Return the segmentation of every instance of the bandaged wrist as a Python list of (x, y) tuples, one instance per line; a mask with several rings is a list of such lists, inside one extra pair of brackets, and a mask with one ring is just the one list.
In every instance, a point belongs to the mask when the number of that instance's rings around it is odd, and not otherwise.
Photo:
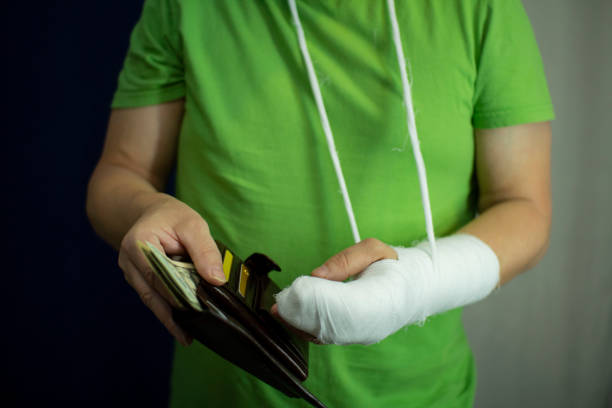
[(424, 321), (430, 316), (481, 300), (495, 288), (499, 281), (499, 263), (496, 255), (489, 246), (476, 237), (466, 234), (459, 234), (436, 240), (437, 246), (438, 267), (435, 271), (429, 252), (429, 244), (424, 242), (412, 248), (393, 247), (398, 255), (398, 260), (385, 259), (372, 264), (350, 282), (338, 282), (310, 276), (301, 276), (276, 296), (280, 316), (291, 325), (315, 336), (323, 344), (370, 344), (378, 342), (406, 325)]

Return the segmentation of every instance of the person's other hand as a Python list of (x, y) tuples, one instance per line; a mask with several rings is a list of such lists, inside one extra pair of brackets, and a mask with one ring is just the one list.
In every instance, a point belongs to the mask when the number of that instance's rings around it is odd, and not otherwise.
[(209, 231), (208, 225), (198, 213), (185, 204), (173, 197), (160, 193), (160, 199), (150, 205), (123, 238), (119, 251), (118, 264), (123, 271), (126, 280), (136, 291), (145, 305), (149, 308), (175, 338), (184, 346), (190, 345), (192, 339), (173, 321), (171, 309), (174, 304), (173, 298), (155, 275), (137, 245), (137, 241), (148, 242), (169, 255), (189, 255), (201, 277), (213, 285), (221, 285), (225, 283), (225, 277), (222, 270), (221, 255)]
[(398, 259), (396, 251), (385, 243), (375, 238), (366, 238), (358, 243), (334, 255), (319, 267), (312, 271), (311, 276), (337, 281), (343, 281), (351, 277), (360, 273), (371, 264), (382, 259)]
[[(378, 239), (372, 238), (367, 238), (352, 246), (334, 255), (320, 266), (312, 271), (311, 276), (336, 281), (344, 281), (349, 278), (360, 273), (370, 265), (375, 262), (384, 259), (398, 259), (396, 251), (392, 248)], [(285, 321), (279, 313), (277, 303), (271, 307), (270, 313), (282, 322), (291, 330), (304, 339), (315, 343), (320, 344), (314, 335), (300, 330), (292, 326)]]

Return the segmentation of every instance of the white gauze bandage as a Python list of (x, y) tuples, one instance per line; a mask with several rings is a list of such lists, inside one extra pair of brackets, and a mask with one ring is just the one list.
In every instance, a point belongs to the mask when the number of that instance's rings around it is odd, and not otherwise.
[(438, 268), (434, 270), (429, 250), (429, 243), (424, 242), (412, 248), (393, 247), (398, 255), (398, 260), (386, 259), (373, 263), (352, 281), (340, 282), (309, 276), (300, 277), (276, 296), (280, 316), (293, 326), (315, 336), (322, 344), (370, 344), (378, 342), (406, 325), (423, 322), (430, 316), (481, 300), (485, 297), (499, 284), (499, 263), (496, 255), (489, 246), (476, 237), (466, 234), (458, 234), (437, 240)]

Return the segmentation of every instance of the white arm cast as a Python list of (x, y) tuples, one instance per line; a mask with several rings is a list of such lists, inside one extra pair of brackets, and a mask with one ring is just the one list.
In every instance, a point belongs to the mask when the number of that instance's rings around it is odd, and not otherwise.
[(411, 248), (393, 247), (398, 255), (398, 260), (385, 259), (372, 264), (350, 282), (338, 282), (310, 276), (299, 277), (287, 288), (276, 295), (279, 315), (291, 325), (315, 336), (322, 344), (370, 344), (378, 342), (406, 325), (424, 321), (427, 317), (478, 301), (486, 297), (499, 283), (499, 260), (489, 246), (474, 236), (465, 234), (458, 234), (437, 240), (439, 270), (435, 273), (429, 253), (429, 244), (425, 242)]

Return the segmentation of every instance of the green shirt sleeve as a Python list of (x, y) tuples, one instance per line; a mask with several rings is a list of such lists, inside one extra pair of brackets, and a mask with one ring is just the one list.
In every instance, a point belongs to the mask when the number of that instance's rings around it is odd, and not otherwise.
[(473, 116), (472, 120), (475, 128), (491, 128), (551, 120), (555, 117), (547, 85), (540, 54), (531, 25), (520, 0), (485, 0), (479, 20), (480, 34), (480, 48), (477, 56), (478, 72), (475, 87)]
[(140, 19), (133, 30), (127, 55), (118, 80), (118, 86), (111, 105), (113, 108), (132, 107), (153, 105), (184, 97), (185, 93), (184, 68), (179, 25), (179, 13), (174, 0), (146, 0)]

